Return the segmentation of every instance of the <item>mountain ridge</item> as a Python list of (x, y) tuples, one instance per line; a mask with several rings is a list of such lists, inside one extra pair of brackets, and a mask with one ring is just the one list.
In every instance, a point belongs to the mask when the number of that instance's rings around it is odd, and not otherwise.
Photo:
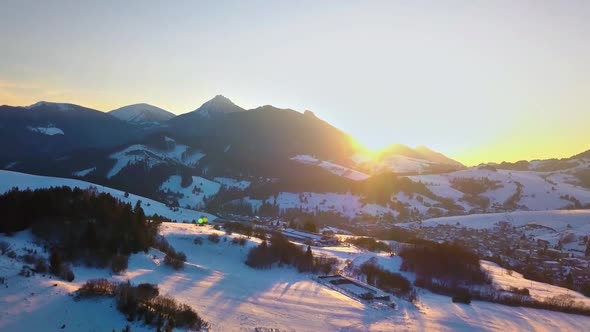
[(107, 113), (123, 121), (133, 124), (143, 126), (149, 126), (163, 123), (175, 117), (176, 115), (170, 112), (156, 106), (145, 103), (138, 103), (125, 106), (112, 110)]

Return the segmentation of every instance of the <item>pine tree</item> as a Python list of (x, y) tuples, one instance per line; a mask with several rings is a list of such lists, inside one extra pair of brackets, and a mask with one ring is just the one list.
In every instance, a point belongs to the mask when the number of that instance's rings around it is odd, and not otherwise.
[(565, 282), (565, 286), (568, 288), (572, 288), (574, 282), (572, 273), (570, 272), (567, 276)]
[(97, 248), (99, 244), (98, 242), (96, 230), (95, 226), (93, 222), (89, 222), (86, 227), (86, 229), (84, 232), (83, 236), (81, 237), (82, 241), (81, 245), (86, 247), (91, 250), (93, 250)]
[(52, 249), (52, 251), (50, 257), (50, 272), (53, 274), (59, 274), (61, 267), (62, 263), (62, 259), (57, 249)]
[(304, 258), (303, 269), (303, 271), (311, 271), (313, 267), (313, 261), (314, 259), (312, 251), (310, 246), (308, 245)]

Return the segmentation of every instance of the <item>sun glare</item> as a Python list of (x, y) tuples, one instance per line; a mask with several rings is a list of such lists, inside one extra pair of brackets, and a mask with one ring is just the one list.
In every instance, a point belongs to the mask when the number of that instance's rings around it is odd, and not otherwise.
[(378, 160), (384, 151), (387, 147), (382, 144), (380, 145), (367, 145), (357, 138), (351, 137), (353, 147), (362, 158), (366, 160), (369, 160), (374, 162)]

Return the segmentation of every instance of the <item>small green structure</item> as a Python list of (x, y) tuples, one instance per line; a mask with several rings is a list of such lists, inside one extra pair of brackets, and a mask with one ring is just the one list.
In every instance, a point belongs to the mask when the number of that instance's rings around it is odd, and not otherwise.
[(198, 225), (201, 226), (208, 224), (208, 217), (204, 216), (203, 216), (199, 218), (197, 222)]

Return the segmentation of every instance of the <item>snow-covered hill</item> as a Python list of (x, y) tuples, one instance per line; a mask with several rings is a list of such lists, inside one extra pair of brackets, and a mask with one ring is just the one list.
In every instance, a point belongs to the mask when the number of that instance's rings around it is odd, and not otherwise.
[(364, 180), (370, 177), (370, 175), (361, 172), (341, 165), (326, 161), (320, 160), (312, 156), (306, 155), (298, 155), (289, 159), (303, 164), (314, 165), (324, 169), (333, 174), (350, 179), (356, 181)]
[(127, 194), (122, 191), (91, 183), (78, 180), (54, 177), (40, 176), (14, 172), (10, 171), (0, 170), (0, 193), (3, 193), (16, 187), (22, 190), (27, 189), (37, 189), (55, 187), (61, 186), (76, 187), (83, 189), (95, 189), (99, 192), (107, 193), (124, 202), (135, 205), (138, 200), (141, 200), (143, 209), (148, 216), (156, 214), (181, 222), (197, 220), (204, 215), (208, 216), (210, 220), (214, 220), (216, 217), (212, 215), (198, 211), (180, 208), (178, 209), (171, 209), (164, 204), (150, 199), (132, 194)]
[(278, 206), (281, 211), (292, 209), (297, 209), (303, 212), (312, 213), (321, 211), (324, 212), (332, 212), (353, 219), (364, 215), (375, 216), (382, 216), (386, 214), (398, 215), (396, 211), (388, 207), (376, 204), (365, 204), (359, 196), (348, 193), (321, 193), (305, 192), (301, 193), (281, 192), (275, 197), (270, 197), (265, 200), (257, 200), (248, 198), (243, 201), (248, 202), (256, 209), (264, 203)]
[[(569, 205), (574, 204), (573, 199), (578, 200), (582, 206), (590, 203), (590, 191), (586, 188), (576, 185), (576, 180), (572, 174), (575, 170), (570, 169), (553, 172), (521, 171), (473, 167), (465, 170), (442, 174), (410, 176), (413, 181), (422, 182), (434, 193), (440, 196), (453, 199), (468, 210), (481, 207), (464, 199), (465, 192), (461, 191), (451, 183), (455, 179), (469, 179), (477, 181), (484, 179), (497, 182), (497, 188), (489, 189), (479, 195), (488, 199), (489, 203), (487, 209), (492, 211), (505, 209), (505, 203), (514, 195), (519, 195), (516, 200), (517, 210), (541, 210), (560, 209)], [(587, 163), (579, 167), (589, 167)], [(520, 188), (520, 194), (516, 193)]]
[[(419, 302), (415, 305), (394, 297), (397, 308), (357, 301), (343, 294), (314, 281), (310, 276), (299, 273), (293, 268), (275, 268), (268, 270), (255, 270), (243, 264), (249, 248), (258, 244), (258, 239), (249, 239), (244, 247), (232, 244), (230, 239), (240, 235), (227, 235), (208, 226), (200, 227), (189, 224), (164, 223), (160, 231), (175, 248), (187, 254), (187, 265), (177, 272), (162, 264), (164, 255), (156, 250), (132, 255), (126, 272), (118, 276), (112, 276), (105, 270), (74, 266), (76, 277), (73, 283), (67, 283), (40, 276), (25, 278), (17, 275), (21, 265), (4, 256), (0, 256), (0, 274), (7, 276), (7, 288), (1, 290), (6, 296), (0, 297), (0, 330), (37, 330), (58, 329), (65, 323), (65, 330), (84, 331), (120, 330), (127, 323), (122, 315), (115, 310), (109, 301), (97, 300), (84, 300), (76, 302), (68, 295), (89, 279), (101, 277), (122, 281), (158, 283), (161, 293), (169, 295), (191, 306), (206, 320), (211, 323), (211, 331), (327, 331), (584, 331), (590, 323), (589, 317), (525, 308), (518, 308), (477, 301), (467, 305), (451, 303), (450, 298), (425, 291), (419, 291)], [(343, 265), (348, 258), (356, 265), (375, 257), (380, 265), (389, 270), (399, 272), (400, 258), (365, 252), (352, 247), (313, 248), (314, 253), (338, 257)], [(32, 240), (30, 232), (26, 231), (11, 237), (0, 236), (0, 240), (8, 241), (20, 254), (25, 246), (43, 252)], [(557, 287), (547, 288), (543, 295), (534, 287), (533, 296), (553, 296), (573, 292)], [(495, 281), (502, 284), (529, 284), (516, 273), (509, 280), (499, 278)], [(205, 238), (214, 232), (223, 240), (216, 245)], [(145, 327), (132, 322), (132, 330), (143, 331)], [(203, 243), (199, 246), (192, 241), (199, 236)], [(495, 267), (486, 265), (489, 270)]]
[(361, 149), (351, 157), (352, 161), (360, 168), (375, 173), (386, 171), (403, 174), (438, 173), (445, 172), (449, 172), (466, 168), (461, 163), (447, 157), (440, 153), (423, 146), (419, 146), (414, 149), (401, 144), (394, 144), (389, 147), (379, 152), (366, 151)]
[(143, 103), (126, 106), (110, 111), (109, 114), (121, 120), (132, 124), (144, 127), (151, 127), (160, 125), (171, 118), (175, 117), (175, 114), (155, 106)]
[(206, 179), (202, 177), (196, 176), (191, 176), (191, 183), (183, 188), (181, 176), (173, 175), (160, 186), (160, 191), (174, 195), (178, 195), (179, 197), (175, 199), (179, 206), (187, 208), (202, 208), (205, 204), (205, 200), (217, 194), (222, 186), (220, 183)]
[(41, 110), (48, 107), (64, 112), (70, 111), (75, 109), (76, 105), (68, 103), (61, 103), (44, 101), (40, 101), (35, 103), (28, 106), (23, 107), (30, 110)]
[(127, 166), (142, 162), (146, 164), (150, 168), (156, 165), (164, 163), (178, 163), (189, 167), (193, 167), (197, 164), (199, 160), (206, 155), (198, 151), (193, 151), (186, 145), (180, 144), (176, 144), (173, 139), (168, 138), (169, 147), (164, 149), (160, 149), (141, 144), (137, 144), (129, 146), (122, 150), (111, 154), (109, 158), (116, 160), (115, 164), (107, 174), (108, 179), (118, 174), (121, 170)]
[[(434, 195), (404, 191), (392, 194), (388, 204), (377, 204), (366, 201), (362, 196), (348, 192), (281, 192), (264, 200), (252, 201), (253, 207), (257, 207), (264, 202), (277, 205), (281, 211), (294, 208), (311, 213), (319, 211), (333, 212), (349, 218), (357, 218), (361, 219), (365, 216), (397, 216), (402, 213), (410, 212), (416, 218), (423, 219), (449, 215), (455, 215), (518, 211), (541, 211), (561, 209), (584, 208), (590, 205), (590, 190), (577, 184), (573, 172), (589, 164), (582, 164), (575, 169), (567, 169), (554, 172), (520, 171), (474, 167), (459, 171), (439, 174), (408, 176), (412, 181), (424, 184)], [(468, 195), (469, 190), (453, 184), (457, 179), (477, 183), (494, 183), (477, 195)], [(312, 157), (303, 155), (291, 158), (298, 162), (324, 167), (326, 163)], [(350, 170), (345, 172), (337, 172), (342, 176), (350, 176), (356, 174), (353, 178), (358, 181), (363, 181), (356, 171)], [(334, 172), (346, 168), (326, 167), (327, 171)], [(449, 202), (462, 208), (462, 211), (452, 207)], [(401, 205), (406, 212), (400, 211)]]

